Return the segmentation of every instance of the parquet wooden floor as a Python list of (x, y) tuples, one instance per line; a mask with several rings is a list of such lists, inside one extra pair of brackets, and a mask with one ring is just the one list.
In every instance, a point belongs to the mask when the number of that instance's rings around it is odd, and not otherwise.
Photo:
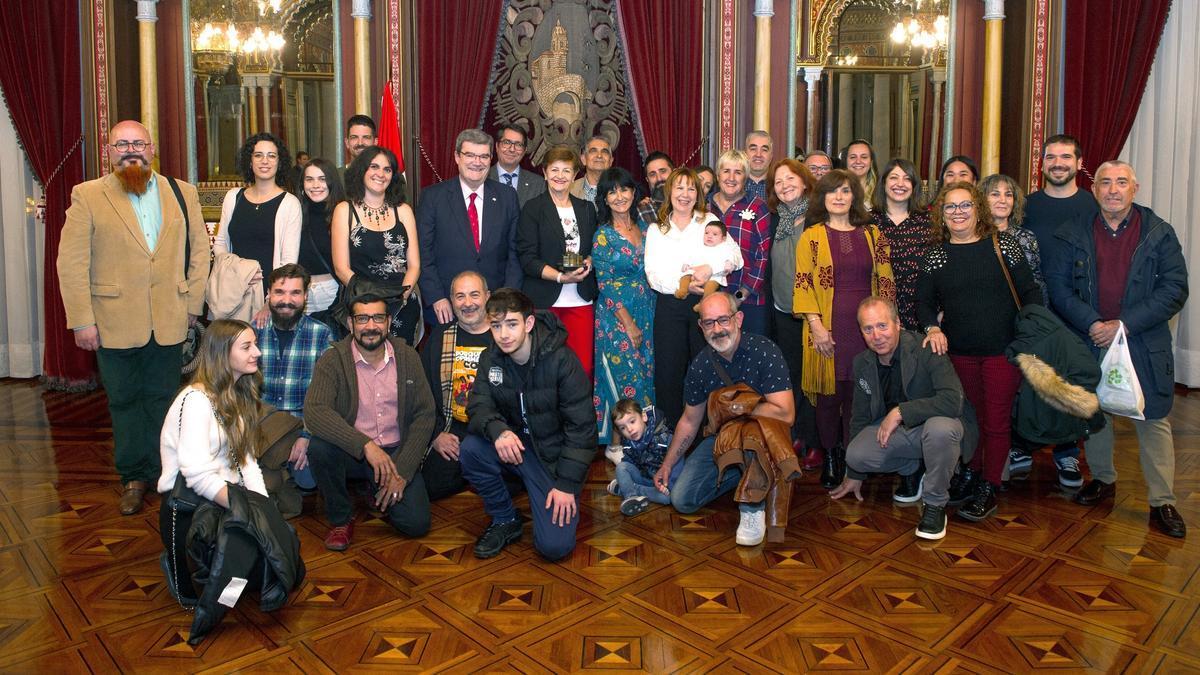
[(1200, 672), (1200, 395), (1178, 395), (1172, 419), (1176, 434), (1178, 507), (1194, 531), (1182, 542), (1147, 532), (1145, 498), (1130, 426), (1118, 425), (1119, 488), (1115, 505), (1090, 508), (1075, 506), (1057, 486), (1050, 454), (1038, 455), (1031, 480), (1015, 482), (995, 517), (977, 526), (952, 519), (948, 537), (934, 544), (913, 537), (918, 510), (893, 506), (891, 479), (873, 480), (862, 503), (830, 502), (810, 475), (797, 488), (785, 542), (746, 549), (733, 544), (738, 512), (727, 499), (690, 516), (659, 507), (627, 520), (603, 488), (613, 472), (602, 460), (594, 464), (582, 502), (579, 546), (568, 560), (550, 565), (535, 557), (527, 538), (490, 561), (475, 560), (470, 547), (487, 522), (476, 497), (467, 492), (434, 504), (434, 530), (421, 540), (401, 539), (376, 517), (361, 515), (351, 550), (329, 553), (321, 544), (326, 528), (313, 497), (296, 520), (309, 577), (284, 609), (266, 616), (246, 601), (198, 648), (185, 644), (190, 617), (171, 601), (158, 566), (157, 495), (138, 517), (120, 517), (104, 393), (77, 395), (45, 392), (31, 382), (6, 380), (0, 388), (0, 672), (343, 672), (359, 670), (534, 673), (588, 670), (635, 672), (1029, 672), (1033, 671)]

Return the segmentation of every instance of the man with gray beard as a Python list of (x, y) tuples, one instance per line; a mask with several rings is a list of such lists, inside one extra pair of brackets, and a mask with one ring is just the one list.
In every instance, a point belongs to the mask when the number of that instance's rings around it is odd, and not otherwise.
[(156, 151), (148, 130), (137, 121), (127, 120), (114, 125), (105, 148), (113, 173), (75, 186), (61, 238), (57, 267), (66, 320), (79, 348), (96, 352), (100, 376), (107, 393), (112, 421), (115, 467), (121, 482), (120, 513), (131, 516), (142, 510), (147, 485), (156, 484), (160, 475), (159, 438), (165, 415), (180, 385), (183, 343), (188, 329), (201, 314), (210, 261), (210, 242), (194, 186), (159, 174), (150, 167)]

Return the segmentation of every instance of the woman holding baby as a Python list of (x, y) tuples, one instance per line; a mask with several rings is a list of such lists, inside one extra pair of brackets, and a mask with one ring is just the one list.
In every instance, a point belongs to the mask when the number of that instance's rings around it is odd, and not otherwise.
[[(653, 340), (656, 345), (672, 345), (670, 349), (658, 349), (655, 354), (654, 385), (657, 407), (672, 428), (683, 412), (683, 385), (688, 366), (705, 344), (697, 322), (695, 307), (714, 271), (709, 265), (694, 265), (703, 250), (705, 224), (718, 219), (707, 211), (699, 178), (693, 170), (682, 167), (673, 171), (666, 180), (664, 188), (665, 201), (658, 214), (658, 222), (648, 227), (645, 248), (646, 276), (655, 298)], [(683, 299), (675, 297), (686, 268), (692, 276)]]

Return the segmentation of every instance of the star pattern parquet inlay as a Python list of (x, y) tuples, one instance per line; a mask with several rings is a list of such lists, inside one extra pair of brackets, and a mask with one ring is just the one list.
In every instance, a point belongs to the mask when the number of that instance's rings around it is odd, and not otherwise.
[[(631, 519), (619, 514), (619, 500), (604, 490), (614, 471), (601, 457), (591, 466), (582, 496), (579, 544), (565, 560), (550, 564), (536, 556), (527, 519), (523, 539), (488, 561), (474, 558), (472, 547), (489, 520), (470, 491), (433, 503), (431, 532), (420, 539), (401, 539), (360, 497), (353, 545), (344, 553), (327, 551), (322, 541), (327, 529), (320, 496), (307, 496), (296, 525), (309, 575), (283, 609), (263, 614), (252, 591), (198, 647), (186, 645), (191, 618), (169, 597), (159, 564), (158, 496), (137, 517), (120, 517), (104, 395), (48, 393), (33, 384), (4, 379), (0, 388), (0, 452), (0, 672), (277, 672), (337, 673), (363, 670), (464, 673), (561, 672), (838, 673), (1196, 672), (1200, 660), (1200, 538), (1176, 541), (1147, 530), (1144, 490), (1128, 424), (1117, 423), (1118, 496), (1115, 504), (1084, 509), (1063, 498), (1048, 451), (1036, 454), (1033, 475), (1000, 495), (998, 516), (976, 525), (951, 517), (946, 539), (930, 542), (913, 537), (920, 510), (892, 504), (893, 477), (872, 478), (864, 486), (864, 501), (831, 501), (808, 473), (795, 486), (785, 541), (744, 548), (733, 542), (739, 511), (728, 495), (691, 515), (658, 505)], [(1194, 528), (1200, 528), (1200, 398), (1177, 396), (1175, 409), (1179, 510)], [(521, 495), (517, 507), (528, 518), (529, 498)]]

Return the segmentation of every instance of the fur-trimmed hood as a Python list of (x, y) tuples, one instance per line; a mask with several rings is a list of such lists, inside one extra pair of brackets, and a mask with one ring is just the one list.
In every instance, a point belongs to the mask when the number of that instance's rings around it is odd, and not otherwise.
[(1033, 354), (1017, 354), (1015, 359), (1026, 380), (1043, 401), (1060, 411), (1082, 419), (1089, 419), (1099, 411), (1098, 396), (1081, 386), (1069, 383), (1051, 366)]

